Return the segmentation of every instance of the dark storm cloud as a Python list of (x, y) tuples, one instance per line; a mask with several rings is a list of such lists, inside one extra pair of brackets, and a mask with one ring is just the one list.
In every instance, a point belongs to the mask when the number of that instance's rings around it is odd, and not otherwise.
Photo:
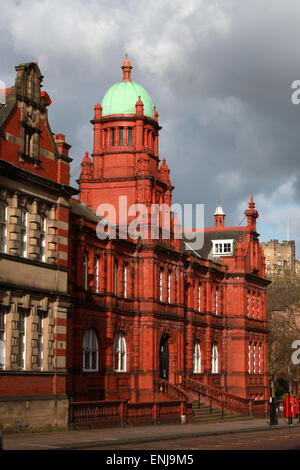
[(147, 89), (157, 106), (161, 125), (160, 146), (161, 158), (165, 156), (171, 169), (172, 182), (175, 186), (174, 200), (183, 203), (205, 203), (206, 224), (210, 224), (220, 194), (229, 225), (240, 224), (251, 190), (262, 218), (260, 225), (262, 235), (280, 237), (283, 221), (278, 220), (278, 210), (284, 219), (287, 214), (293, 218), (295, 234), (300, 225), (295, 204), (300, 200), (299, 187), (300, 168), (299, 157), (300, 139), (299, 134), (300, 108), (291, 103), (291, 82), (300, 78), (299, 41), (300, 3), (296, 0), (256, 0), (244, 2), (231, 0), (215, 1), (209, 0), (148, 2), (143, 1), (96, 1), (70, 0), (63, 2), (56, 0), (15, 2), (3, 0), (0, 21), (0, 46), (1, 80), (13, 82), (14, 78), (14, 65), (26, 61), (37, 61), (45, 78), (43, 87), (50, 93), (53, 103), (49, 111), (50, 123), (54, 132), (63, 132), (72, 146), (73, 167), (72, 180), (75, 185), (84, 151), (92, 152), (92, 127), (89, 122), (92, 117), (94, 104), (101, 100), (108, 87), (121, 79), (121, 66), (126, 50), (134, 67), (132, 78)]

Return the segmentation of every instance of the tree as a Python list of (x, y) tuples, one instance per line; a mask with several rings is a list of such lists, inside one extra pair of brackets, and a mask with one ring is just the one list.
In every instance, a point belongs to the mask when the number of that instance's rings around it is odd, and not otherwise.
[(294, 351), (291, 344), (296, 340), (300, 340), (300, 283), (299, 279), (279, 278), (274, 280), (268, 288), (268, 305), (269, 339), (269, 364), (270, 374), (274, 374), (275, 382), (281, 379), (291, 383), (296, 394), (298, 382), (300, 382), (300, 365), (296, 365), (292, 363), (292, 355)]

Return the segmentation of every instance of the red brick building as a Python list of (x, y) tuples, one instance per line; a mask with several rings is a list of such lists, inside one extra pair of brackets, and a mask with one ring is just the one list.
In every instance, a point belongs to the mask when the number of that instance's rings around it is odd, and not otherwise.
[[(152, 401), (158, 397), (155, 385), (160, 378), (187, 391), (193, 382), (215, 387), (245, 398), (268, 399), (268, 338), (264, 257), (256, 233), (257, 212), (251, 196), (247, 211), (247, 227), (225, 227), (225, 216), (219, 203), (215, 216), (215, 227), (204, 231), (204, 246), (200, 249), (190, 249), (190, 244), (178, 238), (180, 227), (172, 209), (172, 187), (169, 169), (165, 160), (161, 163), (158, 149), (160, 128), (157, 112), (148, 93), (131, 79), (132, 67), (127, 57), (122, 67), (123, 79), (108, 90), (101, 103), (95, 105), (93, 121), (94, 135), (92, 158), (86, 153), (82, 161), (79, 182), (79, 199), (74, 198), (77, 191), (69, 187), (69, 147), (62, 134), (52, 134), (47, 119), (46, 107), (52, 102), (46, 93), (40, 91), (41, 76), (37, 64), (19, 65), (16, 86), (7, 91), (7, 104), (0, 109), (0, 138), (1, 192), (3, 203), (1, 228), (0, 283), (2, 312), (1, 347), (5, 356), (0, 374), (0, 398), (18, 395), (20, 402), (28, 396), (50, 401), (57, 392), (54, 384), (61, 383), (59, 395), (74, 402), (97, 400), (128, 400), (132, 403)], [(12, 370), (8, 359), (13, 353), (12, 330), (8, 325), (20, 326), (19, 315), (26, 298), (28, 318), (38, 314), (41, 305), (52, 305), (47, 315), (53, 319), (53, 328), (44, 331), (32, 339), (26, 329), (27, 364)], [(10, 226), (13, 210), (24, 204), (22, 194), (27, 194), (30, 225), (26, 242), (30, 248), (24, 252), (24, 224), (14, 232)], [(21, 265), (24, 272), (34, 269), (29, 281), (19, 280), (13, 267), (9, 278), (2, 268), (4, 261)], [(117, 236), (99, 238), (105, 215), (111, 220)], [(164, 211), (154, 220), (152, 210), (154, 204), (164, 206)], [(14, 187), (14, 174), (26, 179), (26, 186)], [(50, 353), (54, 360), (51, 372), (43, 365)], [(42, 356), (38, 367), (32, 368), (32, 353)], [(132, 208), (132, 204), (140, 204), (138, 224)], [(18, 386), (12, 390), (7, 377), (13, 376)], [(10, 286), (20, 295), (11, 303)], [(128, 235), (126, 230), (131, 223), (136, 230)], [(116, 218), (110, 219), (110, 207), (115, 209)], [(21, 355), (20, 340), (13, 342)], [(106, 213), (97, 208), (102, 204), (107, 204)], [(17, 198), (6, 194), (21, 191)], [(26, 378), (33, 376), (32, 389)], [(55, 344), (49, 353), (49, 341)], [(44, 384), (43, 389), (35, 385), (40, 382)], [(47, 281), (40, 285), (45, 275)], [(45, 286), (51, 281), (51, 289)]]
[[(103, 391), (103, 398), (128, 398), (132, 400), (149, 400), (153, 392), (153, 376), (159, 375), (176, 384), (180, 384), (189, 375), (204, 383), (214, 385), (243, 397), (268, 398), (268, 336), (266, 312), (266, 287), (264, 259), (256, 231), (257, 212), (251, 196), (249, 207), (245, 212), (248, 223), (246, 227), (230, 228), (225, 227), (223, 212), (219, 204), (215, 216), (215, 229), (205, 229), (204, 247), (196, 253), (171, 235), (170, 239), (164, 239), (164, 233), (161, 229), (159, 239), (143, 238), (137, 242), (131, 239), (103, 241), (97, 240), (95, 229), (97, 207), (105, 202), (116, 207), (116, 221), (122, 224), (118, 217), (120, 196), (127, 196), (127, 209), (133, 203), (141, 203), (149, 209), (144, 221), (144, 227), (150, 227), (150, 204), (165, 204), (171, 208), (173, 187), (169, 175), (170, 171), (165, 161), (160, 165), (158, 148), (160, 127), (158, 123), (158, 114), (147, 92), (131, 80), (131, 65), (127, 58), (122, 67), (124, 79), (107, 90), (101, 105), (96, 103), (93, 122), (94, 131), (93, 161), (85, 154), (79, 181), (79, 197), (94, 213), (85, 208), (86, 216), (75, 215), (73, 228), (77, 243), (72, 257), (77, 263), (70, 268), (73, 275), (72, 289), (81, 291), (81, 304), (74, 314), (74, 344), (78, 347), (76, 379), (69, 392), (79, 399), (87, 394), (85, 379), (89, 381), (92, 393), (97, 394), (97, 387)], [(100, 351), (98, 373), (85, 374), (82, 370), (82, 345), (85, 328), (93, 328), (97, 336)], [(117, 372), (114, 363), (114, 344), (120, 334), (126, 343), (126, 363), (122, 371)], [(87, 264), (87, 281), (85, 290), (83, 269), (85, 255)]]

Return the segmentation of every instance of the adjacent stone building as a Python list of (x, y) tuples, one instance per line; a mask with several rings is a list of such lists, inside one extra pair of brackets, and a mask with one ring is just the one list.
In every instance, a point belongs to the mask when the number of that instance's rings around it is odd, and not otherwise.
[(271, 240), (268, 242), (262, 242), (261, 244), (266, 260), (266, 275), (270, 278), (285, 276), (286, 277), (295, 277), (298, 272), (297, 265), (297, 261), (295, 258), (295, 240), (278, 242), (278, 240)]
[(0, 107), (0, 230), (0, 420), (6, 427), (33, 426), (66, 426), (68, 415), (68, 399), (66, 393), (66, 348), (67, 320), (70, 303), (67, 293), (68, 279), (68, 239), (69, 197), (77, 192), (69, 187), (69, 167), (68, 146), (61, 135), (53, 135), (48, 124), (47, 107), (51, 102), (47, 93), (41, 91), (42, 76), (37, 64), (29, 63), (16, 66), (17, 76), (15, 85), (6, 91), (6, 104)]

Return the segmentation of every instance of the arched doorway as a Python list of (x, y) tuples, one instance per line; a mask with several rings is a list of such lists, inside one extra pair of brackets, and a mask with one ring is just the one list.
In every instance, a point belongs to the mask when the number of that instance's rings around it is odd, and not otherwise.
[(160, 343), (159, 354), (159, 377), (163, 379), (168, 381), (169, 379), (169, 354), (168, 339), (168, 335), (164, 334), (161, 339)]

